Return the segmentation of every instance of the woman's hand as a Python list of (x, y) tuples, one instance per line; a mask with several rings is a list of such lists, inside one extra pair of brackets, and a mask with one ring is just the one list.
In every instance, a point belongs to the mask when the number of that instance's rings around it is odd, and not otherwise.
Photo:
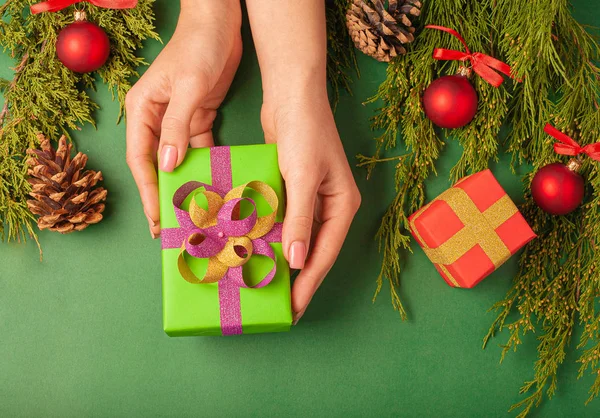
[[(277, 142), (280, 166), (287, 188), (287, 208), (283, 225), (283, 251), (292, 268), (301, 269), (292, 289), (292, 305), (295, 323), (302, 316), (314, 294), (337, 258), (353, 218), (360, 204), (360, 195), (353, 178), (329, 107), (326, 78), (327, 46), (325, 26), (325, 6), (322, 0), (278, 0), (275, 8), (272, 0), (246, 0), (263, 86), (262, 124), (267, 142)], [(320, 229), (313, 226), (313, 221), (320, 225)]]
[(277, 142), (280, 168), (285, 181), (287, 194), (287, 208), (283, 228), (283, 251), (292, 268), (301, 270), (292, 288), (292, 305), (295, 323), (303, 315), (313, 295), (335, 262), (354, 216), (360, 205), (360, 195), (354, 180), (338, 134), (325, 92), (319, 96), (303, 99), (297, 96), (279, 104), (264, 103), (261, 116), (266, 142)]
[(160, 231), (156, 164), (162, 171), (171, 171), (183, 161), (188, 145), (195, 147), (213, 146), (212, 128), (217, 109), (225, 97), (239, 64), (242, 51), (241, 28), (241, 13), (239, 0), (181, 0), (181, 12), (177, 27), (172, 38), (148, 70), (129, 92), (126, 99), (127, 123), (127, 161), (138, 187), (145, 213), (149, 223), (152, 237), (156, 238)]
[[(246, 0), (254, 40), (261, 70), (263, 90), (263, 105), (261, 116), (266, 142), (277, 142), (280, 167), (286, 183), (287, 195), (287, 207), (283, 230), (283, 251), (292, 268), (301, 270), (292, 288), (292, 305), (295, 323), (303, 315), (312, 297), (338, 256), (352, 220), (360, 204), (360, 195), (353, 178), (337, 131), (327, 97), (326, 74), (326, 34), (325, 7), (322, 0), (278, 0), (275, 8), (272, 0)], [(313, 221), (321, 225), (318, 231), (313, 226)], [(311, 234), (315, 238), (311, 246)]]

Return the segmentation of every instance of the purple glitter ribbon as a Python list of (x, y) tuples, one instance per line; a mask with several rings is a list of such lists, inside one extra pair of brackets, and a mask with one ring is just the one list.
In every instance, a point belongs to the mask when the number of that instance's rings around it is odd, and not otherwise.
[[(161, 243), (162, 249), (180, 248), (185, 245), (186, 252), (195, 258), (209, 258), (217, 255), (226, 245), (230, 237), (239, 237), (244, 236), (255, 226), (257, 219), (256, 208), (253, 200), (248, 198), (233, 199), (223, 204), (217, 215), (217, 224), (206, 228), (199, 228), (192, 220), (189, 213), (180, 207), (185, 199), (196, 190), (202, 187), (223, 197), (232, 189), (231, 162), (230, 148), (225, 146), (210, 148), (210, 159), (212, 179), (212, 186), (201, 182), (191, 181), (184, 184), (175, 192), (173, 199), (174, 210), (180, 227), (176, 228), (165, 228), (161, 230)], [(259, 283), (253, 286), (249, 286), (243, 281), (242, 266), (229, 268), (222, 279), (218, 281), (221, 331), (223, 335), (231, 335), (242, 334), (242, 324), (240, 288), (245, 287), (259, 288), (268, 285), (274, 277), (276, 272), (275, 254), (269, 243), (281, 242), (282, 230), (282, 224), (276, 222), (268, 233), (259, 238), (252, 239), (252, 253), (269, 257), (274, 261), (274, 267)], [(251, 215), (244, 219), (238, 220), (232, 219), (236, 208), (241, 200), (248, 200), (255, 208)], [(205, 239), (196, 245), (189, 238), (195, 234), (201, 234)]]

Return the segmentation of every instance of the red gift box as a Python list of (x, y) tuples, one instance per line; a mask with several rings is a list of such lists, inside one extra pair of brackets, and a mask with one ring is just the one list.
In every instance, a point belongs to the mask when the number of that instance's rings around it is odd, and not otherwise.
[(536, 236), (508, 195), (499, 184), (490, 170), (485, 170), (462, 179), (431, 202), (409, 217), (409, 225), (413, 235), (442, 276), (450, 286), (457, 287), (472, 288), (501, 265), (516, 252)]

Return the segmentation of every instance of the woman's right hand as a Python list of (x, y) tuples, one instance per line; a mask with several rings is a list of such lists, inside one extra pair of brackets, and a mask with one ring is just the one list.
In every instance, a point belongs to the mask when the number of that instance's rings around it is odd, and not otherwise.
[(148, 220), (152, 237), (156, 238), (160, 232), (157, 174), (156, 167), (164, 171), (171, 171), (183, 161), (188, 145), (195, 147), (206, 147), (214, 145), (211, 129), (216, 116), (217, 109), (224, 99), (239, 65), (242, 51), (241, 29), (241, 12), (239, 0), (181, 0), (181, 11), (176, 30), (171, 39), (148, 70), (132, 88), (126, 97), (127, 129), (127, 161), (138, 187), (145, 213)]

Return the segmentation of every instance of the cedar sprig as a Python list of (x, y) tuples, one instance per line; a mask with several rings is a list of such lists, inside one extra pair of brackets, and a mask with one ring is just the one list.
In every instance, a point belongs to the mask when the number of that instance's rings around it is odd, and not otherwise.
[[(86, 89), (96, 89), (96, 80), (93, 74), (80, 75), (70, 71), (59, 62), (55, 53), (55, 45), (59, 31), (73, 21), (73, 7), (54, 13), (44, 13), (33, 16), (29, 13), (29, 6), (38, 0), (7, 0), (0, 8), (0, 44), (15, 60), (14, 76), (12, 80), (0, 80), (0, 88), (4, 96), (4, 107), (0, 113), (0, 234), (3, 240), (25, 240), (28, 235), (38, 241), (31, 223), (33, 218), (25, 203), (31, 186), (26, 182), (27, 170), (25, 162), (25, 153), (28, 148), (35, 148), (38, 144), (37, 134), (41, 132), (49, 137), (58, 138), (64, 134), (70, 139), (70, 132), (80, 130), (84, 123), (94, 124), (93, 112), (99, 107), (87, 94)], [(124, 109), (124, 99), (133, 79), (138, 75), (137, 68), (146, 62), (135, 54), (145, 39), (159, 39), (153, 25), (154, 17), (152, 6), (153, 0), (139, 0), (135, 10), (109, 10), (82, 3), (78, 7), (86, 7), (89, 19), (103, 28), (111, 40), (111, 54), (109, 60), (97, 73), (120, 104), (119, 119)]]
[[(577, 347), (584, 350), (578, 361), (581, 365), (579, 377), (588, 371), (596, 376), (588, 401), (598, 394), (600, 387), (600, 368), (596, 357), (599, 340), (598, 321), (595, 309), (600, 293), (600, 261), (597, 255), (600, 236), (600, 181), (598, 164), (586, 158), (582, 171), (590, 193), (582, 208), (568, 216), (556, 217), (548, 215), (536, 208), (528, 193), (524, 213), (533, 224), (540, 237), (527, 246), (520, 260), (520, 270), (508, 295), (494, 307), (501, 312), (484, 341), (508, 327), (509, 339), (503, 350), (503, 355), (516, 348), (524, 334), (538, 330), (538, 359), (535, 365), (533, 379), (525, 384), (521, 391), (526, 397), (512, 408), (521, 410), (519, 416), (524, 417), (547, 396), (552, 397), (558, 388), (557, 373), (564, 360), (575, 326), (580, 325), (584, 331)], [(553, 140), (540, 129), (548, 120), (583, 144), (597, 142), (600, 132), (600, 116), (598, 109), (600, 83), (598, 67), (594, 64), (600, 57), (600, 49), (594, 37), (572, 17), (570, 5), (568, 1), (556, 2), (547, 0), (538, 6), (550, 12), (540, 13), (537, 5), (527, 4), (517, 22), (503, 14), (515, 8), (509, 1), (499, 2), (492, 15), (505, 32), (499, 47), (513, 64), (518, 76), (523, 78), (523, 84), (515, 90), (511, 104), (511, 112), (518, 120), (509, 122), (513, 129), (509, 132), (508, 143), (514, 157), (538, 168), (557, 159), (566, 162), (568, 158), (557, 158), (552, 149)], [(518, 312), (518, 319), (508, 324), (504, 323), (511, 312)], [(524, 182), (527, 189), (531, 179), (529, 175)]]
[(346, 12), (350, 4), (350, 0), (331, 0), (326, 2), (327, 42), (327, 76), (330, 86), (330, 100), (332, 108), (335, 111), (339, 102), (340, 94), (341, 89), (351, 94), (352, 73), (354, 72), (359, 76), (359, 71), (354, 46), (346, 27)]
[[(407, 217), (425, 203), (423, 183), (435, 170), (435, 164), (443, 145), (436, 132), (459, 142), (464, 151), (451, 172), (452, 180), (483, 169), (497, 159), (502, 145), (512, 154), (514, 171), (521, 164), (537, 169), (550, 162), (569, 160), (555, 155), (552, 148), (553, 139), (542, 131), (547, 121), (576, 138), (582, 145), (598, 141), (600, 134), (600, 72), (595, 63), (600, 61), (599, 48), (595, 37), (572, 17), (570, 3), (566, 1), (544, 0), (524, 3), (516, 0), (486, 0), (475, 2), (460, 0), (424, 1), (421, 24), (437, 24), (455, 28), (465, 37), (471, 49), (492, 55), (510, 64), (519, 83), (508, 80), (498, 89), (475, 77), (474, 82), (480, 101), (478, 112), (473, 122), (464, 128), (448, 131), (436, 131), (424, 117), (420, 103), (423, 90), (434, 78), (455, 72), (459, 64), (434, 62), (430, 55), (434, 47), (462, 48), (455, 39), (437, 31), (417, 31), (418, 37), (408, 55), (390, 63), (386, 77), (373, 101), (381, 100), (383, 104), (374, 118), (373, 126), (384, 133), (376, 139), (375, 154), (368, 157), (359, 154), (359, 164), (368, 168), (368, 176), (377, 164), (393, 161), (396, 165), (396, 196), (385, 214), (377, 236), (383, 256), (382, 266), (377, 285), (378, 292), (385, 278), (390, 282), (393, 306), (406, 318), (397, 290), (402, 267), (401, 250), (410, 250)], [(586, 179), (588, 194), (581, 208), (569, 216), (556, 217), (543, 213), (533, 202), (528, 191), (522, 211), (539, 237), (526, 246), (519, 260), (519, 270), (507, 295), (493, 307), (499, 313), (484, 341), (484, 346), (495, 335), (504, 330), (509, 331), (501, 358), (522, 344), (524, 335), (535, 331), (538, 337), (538, 355), (532, 379), (521, 388), (524, 398), (510, 410), (518, 410), (520, 418), (528, 415), (546, 396), (551, 397), (560, 389), (557, 374), (569, 348), (573, 348), (572, 336), (576, 326), (584, 330), (576, 348), (581, 350), (579, 376), (589, 373), (595, 376), (588, 402), (600, 393), (600, 316), (597, 312), (600, 289), (600, 171), (598, 163), (586, 159), (581, 172)], [(524, 189), (528, 190), (532, 177), (532, 172), (524, 177)], [(399, 148), (400, 157), (389, 156), (389, 148)], [(455, 10), (461, 10), (460, 20), (456, 18)]]

